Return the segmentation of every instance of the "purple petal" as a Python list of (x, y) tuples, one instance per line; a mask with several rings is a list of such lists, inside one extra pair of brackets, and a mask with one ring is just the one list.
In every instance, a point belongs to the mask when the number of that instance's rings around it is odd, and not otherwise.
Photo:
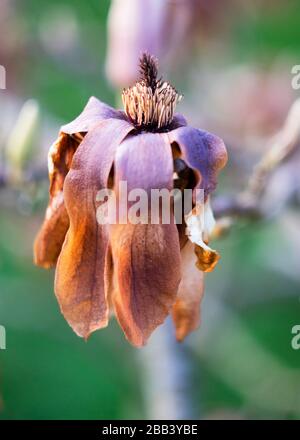
[(187, 122), (185, 118), (182, 114), (178, 113), (176, 114), (175, 114), (171, 123), (170, 130), (175, 130), (175, 129), (180, 127), (187, 126)]
[(87, 132), (94, 126), (98, 123), (106, 119), (112, 118), (119, 119), (127, 120), (125, 113), (117, 110), (100, 101), (96, 97), (91, 97), (88, 102), (81, 114), (73, 121), (70, 123), (61, 127), (61, 131), (65, 133), (70, 134), (81, 132)]
[(144, 133), (144, 132), (138, 135), (127, 137), (121, 144), (117, 151), (115, 163), (117, 180), (127, 181), (128, 187), (128, 191), (135, 188), (139, 188), (147, 190), (165, 188), (172, 189), (173, 185), (173, 166), (172, 151), (168, 139), (165, 134)]
[(171, 145), (173, 143), (178, 145), (183, 159), (190, 168), (194, 170), (197, 177), (198, 183), (197, 187), (205, 190), (205, 197), (209, 196), (209, 193), (215, 190), (217, 183), (217, 177), (220, 170), (226, 165), (227, 159), (227, 152), (223, 141), (218, 137), (208, 132), (190, 127), (181, 127), (168, 133)]

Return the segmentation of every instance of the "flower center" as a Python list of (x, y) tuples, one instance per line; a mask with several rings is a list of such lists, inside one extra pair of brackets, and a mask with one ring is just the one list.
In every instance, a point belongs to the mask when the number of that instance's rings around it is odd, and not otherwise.
[(155, 128), (159, 129), (168, 126), (172, 121), (177, 102), (181, 100), (182, 96), (177, 93), (176, 89), (167, 82), (157, 78), (158, 71), (157, 66), (157, 61), (154, 57), (147, 54), (142, 54), (140, 61), (140, 80), (133, 86), (123, 90), (122, 97), (124, 108), (127, 115), (135, 126), (149, 128)]

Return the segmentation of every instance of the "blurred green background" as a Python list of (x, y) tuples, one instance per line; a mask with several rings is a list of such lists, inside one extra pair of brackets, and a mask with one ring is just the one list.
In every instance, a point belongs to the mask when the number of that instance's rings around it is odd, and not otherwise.
[[(202, 308), (202, 327), (185, 343), (193, 362), (192, 397), (196, 418), (300, 418), (300, 352), (291, 348), (291, 328), (300, 322), (300, 219), (299, 206), (284, 207), (280, 215), (255, 224), (244, 224), (232, 231), (230, 235), (214, 243), (223, 258), (215, 271), (207, 276), (206, 295)], [(77, 337), (62, 318), (53, 291), (53, 272), (34, 267), (32, 263), (32, 245), (47, 203), (47, 182), (43, 180), (36, 184), (30, 184), (25, 187), (0, 188), (0, 324), (7, 328), (7, 349), (0, 352), (0, 419), (119, 419), (147, 417), (143, 382), (145, 378), (140, 355), (127, 342), (113, 319), (108, 328), (93, 334), (87, 343)], [(35, 98), (40, 106), (41, 124), (40, 137), (50, 125), (49, 139), (59, 128), (60, 124), (73, 119), (81, 110), (90, 96), (94, 95), (114, 106), (116, 93), (106, 78), (104, 65), (107, 41), (106, 26), (110, 2), (106, 0), (51, 0), (11, 1), (8, 23), (9, 31), (1, 40), (0, 63), (7, 67), (7, 90), (0, 90), (1, 114), (5, 115), (5, 104), (10, 100), (16, 101), (15, 120), (22, 103), (29, 98)], [(243, 62), (262, 66), (268, 73), (274, 60), (283, 57), (286, 79), (290, 80), (291, 65), (300, 63), (300, 10), (298, 0), (258, 6), (253, 14), (241, 13), (226, 31), (226, 62), (220, 58), (217, 71)], [(199, 63), (207, 70), (214, 68), (220, 49), (212, 47), (207, 55), (207, 48), (195, 53), (183, 70), (190, 70), (190, 77), (197, 78)], [(234, 190), (241, 181), (232, 149), (229, 166), (221, 181), (219, 194)], [(176, 86), (185, 94), (184, 108), (191, 112), (191, 119), (196, 120), (195, 110), (201, 99), (183, 77)], [(245, 152), (250, 158), (244, 169), (248, 168), (258, 153), (249, 147)], [(13, 127), (13, 118), (3, 129), (3, 133)], [(212, 116), (218, 109), (210, 106), (208, 113)], [(45, 141), (40, 138), (35, 141), (41, 148)], [(223, 39), (221, 34), (214, 34), (214, 40)], [(241, 157), (244, 153), (237, 149), (236, 156)], [(46, 152), (39, 154), (46, 161)], [(230, 113), (231, 101), (226, 108)]]

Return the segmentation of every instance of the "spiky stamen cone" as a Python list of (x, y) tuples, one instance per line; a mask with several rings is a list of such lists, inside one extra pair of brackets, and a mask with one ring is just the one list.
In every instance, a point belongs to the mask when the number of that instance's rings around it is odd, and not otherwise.
[(158, 62), (156, 58), (155, 57), (145, 53), (141, 56), (140, 61), (140, 81), (145, 83), (147, 86), (151, 87), (152, 91), (155, 92), (156, 87), (157, 83), (158, 67)]
[(157, 78), (158, 70), (158, 65), (157, 61), (154, 57), (147, 54), (143, 54), (140, 59), (140, 79), (134, 86), (123, 90), (122, 97), (124, 108), (127, 115), (135, 126), (147, 129), (158, 129), (165, 128), (172, 122), (177, 102), (181, 100), (182, 96), (178, 94), (175, 88), (167, 82)]

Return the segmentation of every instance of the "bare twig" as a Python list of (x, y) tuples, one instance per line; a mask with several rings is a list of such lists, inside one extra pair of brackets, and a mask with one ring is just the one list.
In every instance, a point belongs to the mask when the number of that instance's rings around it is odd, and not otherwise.
[(265, 191), (268, 180), (273, 171), (295, 151), (300, 145), (300, 99), (295, 101), (290, 110), (284, 125), (282, 129), (275, 139), (267, 153), (262, 158), (255, 168), (250, 178), (247, 190), (248, 194), (257, 198), (261, 197)]
[[(263, 207), (262, 200), (268, 189), (268, 185), (271, 177), (277, 168), (285, 161), (287, 161), (300, 146), (300, 98), (294, 102), (289, 112), (283, 128), (273, 140), (270, 148), (255, 167), (249, 179), (246, 189), (237, 195), (232, 197), (224, 196), (217, 198), (214, 202), (214, 212), (219, 222), (219, 227), (225, 217), (227, 219), (226, 224), (230, 228), (238, 219), (257, 220), (263, 218), (265, 214)], [(220, 235), (221, 226), (216, 235)]]

